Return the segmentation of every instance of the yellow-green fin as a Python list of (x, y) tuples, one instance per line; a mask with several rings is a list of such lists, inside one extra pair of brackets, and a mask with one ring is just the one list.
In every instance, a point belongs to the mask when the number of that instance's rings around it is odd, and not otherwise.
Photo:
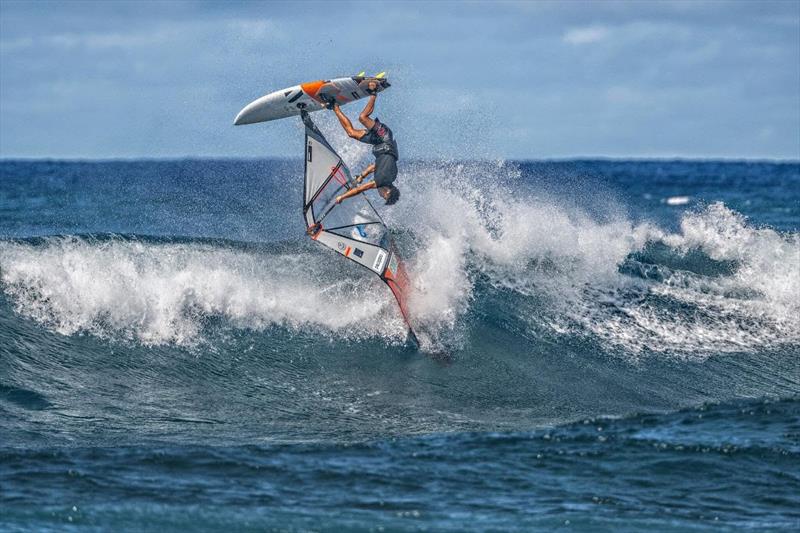
[(386, 74), (386, 72), (385, 71), (376, 75), (375, 78), (378, 79), (384, 78)]
[(361, 77), (365, 76), (365, 71), (361, 71), (360, 73), (355, 76), (357, 77)]

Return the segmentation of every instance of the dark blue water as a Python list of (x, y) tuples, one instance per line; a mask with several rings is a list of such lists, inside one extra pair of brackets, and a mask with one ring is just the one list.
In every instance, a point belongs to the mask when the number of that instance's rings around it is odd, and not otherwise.
[[(363, 270), (307, 240), (300, 211), (302, 161), (212, 161), (98, 162), (2, 161), (0, 170), (0, 530), (416, 531), (643, 530), (798, 530), (800, 519), (800, 164), (792, 163), (618, 161), (405, 163), (401, 170), (402, 201), (383, 212), (407, 261), (415, 289), (410, 307), (424, 340), (420, 352), (405, 344), (404, 324), (386, 287)], [(366, 159), (361, 152), (345, 156), (356, 169)]]

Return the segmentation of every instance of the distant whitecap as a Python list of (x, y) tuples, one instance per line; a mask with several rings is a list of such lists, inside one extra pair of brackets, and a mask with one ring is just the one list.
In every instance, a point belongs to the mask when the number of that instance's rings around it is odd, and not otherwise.
[(663, 202), (670, 206), (678, 206), (687, 205), (690, 201), (690, 196), (673, 196), (665, 199)]

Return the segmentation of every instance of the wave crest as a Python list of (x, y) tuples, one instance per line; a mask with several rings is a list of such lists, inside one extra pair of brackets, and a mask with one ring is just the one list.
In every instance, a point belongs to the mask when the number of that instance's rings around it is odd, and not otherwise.
[[(41, 242), (0, 242), (0, 265), (4, 289), (17, 311), (63, 334), (87, 332), (103, 337), (122, 337), (150, 344), (172, 343), (190, 345), (203, 341), (203, 327), (214, 317), (221, 317), (234, 327), (261, 330), (276, 325), (298, 330), (310, 328), (325, 332), (349, 331), (348, 335), (398, 335), (403, 327), (392, 314), (390, 298), (379, 291), (369, 290), (369, 283), (358, 277), (336, 275), (323, 269), (307, 252), (262, 254), (202, 243), (155, 243), (119, 237), (104, 239), (71, 236), (46, 238)], [(389, 324), (389, 329), (375, 326), (377, 316)]]
[[(800, 237), (750, 225), (744, 217), (719, 202), (683, 213), (677, 232), (669, 232), (650, 222), (634, 222), (613, 200), (588, 190), (585, 198), (567, 198), (524, 180), (518, 168), (506, 163), (409, 164), (400, 185), (414, 192), (387, 213), (387, 223), (394, 229), (409, 264), (415, 290), (410, 302), (411, 313), (433, 346), (466, 346), (475, 320), (485, 320), (531, 338), (557, 342), (578, 337), (633, 357), (648, 353), (671, 353), (681, 357), (703, 357), (714, 353), (747, 350), (800, 341)], [(148, 344), (194, 344), (206, 340), (210, 324), (260, 331), (277, 325), (299, 334), (309, 331), (351, 340), (378, 337), (390, 343), (403, 342), (405, 328), (392, 297), (380, 281), (303, 240), (287, 248), (238, 248), (229, 243), (155, 242), (135, 238), (70, 237), (0, 242), (0, 273), (4, 290), (17, 311), (62, 334), (86, 332), (103, 337), (120, 337)]]

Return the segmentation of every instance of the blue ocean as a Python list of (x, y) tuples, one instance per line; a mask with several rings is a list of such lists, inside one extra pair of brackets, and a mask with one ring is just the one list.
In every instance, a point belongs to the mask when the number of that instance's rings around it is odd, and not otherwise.
[[(401, 199), (393, 208), (375, 201), (407, 263), (413, 287), (410, 309), (422, 332), (419, 351), (406, 342), (405, 325), (389, 290), (377, 277), (307, 238), (301, 210), (303, 160), (190, 160), (99, 161), (4, 160), (0, 162), (0, 531), (742, 531), (797, 531), (800, 526), (800, 163), (794, 162), (658, 161), (400, 161)], [(367, 152), (343, 152), (355, 170), (370, 160)]]

